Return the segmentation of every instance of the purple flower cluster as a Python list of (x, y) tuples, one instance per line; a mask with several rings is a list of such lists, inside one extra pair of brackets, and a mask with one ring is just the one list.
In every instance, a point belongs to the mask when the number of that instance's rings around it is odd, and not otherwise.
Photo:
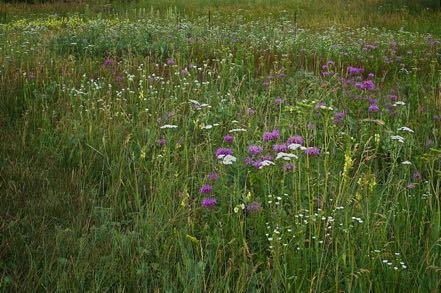
[(281, 152), (287, 152), (288, 148), (287, 144), (274, 144), (273, 146), (273, 150), (278, 153)]
[(271, 132), (265, 132), (263, 135), (262, 140), (266, 142), (278, 139), (280, 136), (280, 131), (277, 129), (275, 129)]
[(220, 147), (222, 148), (218, 148), (215, 153), (216, 158), (219, 158), (217, 157), (221, 156), (233, 155), (233, 152), (231, 148), (226, 148)]
[(364, 72), (364, 69), (362, 68), (360, 68), (349, 66), (347, 69), (348, 74), (351, 75), (358, 75)]
[(234, 140), (234, 136), (233, 136), (229, 134), (228, 134), (226, 135), (225, 135), (223, 139), (224, 141), (224, 142), (228, 143), (232, 143)]
[(366, 81), (358, 82), (355, 84), (356, 88), (363, 90), (366, 90), (371, 91), (375, 89), (375, 83), (371, 80), (364, 80)]
[(294, 136), (289, 137), (287, 141), (288, 144), (298, 144), (302, 145), (304, 142), (304, 141), (303, 137), (298, 135), (294, 135)]
[(200, 189), (199, 192), (204, 194), (211, 193), (213, 189), (211, 185), (207, 184), (203, 185)]
[(319, 156), (321, 151), (320, 150), (319, 148), (315, 147), (309, 147), (304, 151), (307, 156), (314, 157)]
[(247, 205), (245, 208), (246, 213), (250, 213), (259, 212), (257, 211), (261, 210), (261, 205), (260, 203), (255, 201), (256, 202), (253, 202)]
[(263, 147), (256, 145), (251, 145), (248, 147), (248, 151), (251, 155), (255, 156), (261, 153), (262, 151), (263, 153)]
[(202, 207), (208, 208), (213, 207), (217, 205), (217, 199), (213, 197), (208, 197), (210, 198), (204, 198), (201, 203)]

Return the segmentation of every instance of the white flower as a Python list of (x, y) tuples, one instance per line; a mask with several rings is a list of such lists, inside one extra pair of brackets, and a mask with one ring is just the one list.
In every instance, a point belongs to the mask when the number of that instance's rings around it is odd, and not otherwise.
[(269, 160), (266, 160), (262, 161), (260, 166), (259, 169), (263, 169), (261, 168), (272, 165), (275, 165), (275, 163)]
[(300, 144), (292, 143), (294, 144), (289, 144), (288, 147), (288, 149), (293, 150), (298, 150), (296, 149), (304, 150), (307, 148), (305, 147)]
[(392, 138), (390, 139), (395, 140), (401, 143), (404, 143), (404, 139), (405, 140), (402, 136), (394, 135), (390, 137)]
[(411, 129), (407, 127), (401, 127), (397, 129), (399, 130), (397, 131), (403, 131), (413, 133), (415, 132)]
[(160, 127), (160, 129), (177, 128), (179, 126), (175, 125), (169, 125), (167, 124)]
[(230, 165), (237, 161), (237, 158), (231, 155), (221, 155), (217, 157), (220, 159), (222, 159), (221, 163), (225, 165)]
[(238, 128), (240, 129), (233, 129), (229, 131), (230, 133), (237, 132), (244, 132), (247, 130), (243, 128)]
[(276, 157), (276, 161), (278, 159), (289, 160), (293, 159), (291, 158), (298, 159), (298, 156), (294, 154), (286, 153), (282, 152), (279, 152)]
[(204, 126), (201, 126), (201, 129), (209, 129), (213, 128), (213, 125), (208, 125)]
[(393, 106), (404, 105), (405, 105), (405, 102), (401, 101), (398, 101), (394, 103)]
[(405, 165), (411, 165), (412, 163), (411, 162), (406, 160), (407, 161), (404, 161), (400, 164)]

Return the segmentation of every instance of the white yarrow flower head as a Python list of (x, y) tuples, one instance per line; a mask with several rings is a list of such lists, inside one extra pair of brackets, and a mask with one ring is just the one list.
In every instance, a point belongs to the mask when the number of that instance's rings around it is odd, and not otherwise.
[(160, 129), (169, 129), (176, 128), (179, 126), (175, 125), (171, 125), (168, 124), (161, 126)]
[(405, 140), (404, 137), (398, 135), (394, 135), (390, 137), (392, 138), (390, 139), (397, 141), (401, 143), (404, 143)]
[(275, 165), (275, 163), (269, 160), (263, 160), (260, 165), (259, 169), (263, 169), (261, 168), (272, 165)]
[(287, 153), (281, 152), (279, 152), (276, 157), (276, 160), (281, 159), (285, 160), (298, 159), (298, 156), (294, 154)]
[(404, 106), (406, 103), (402, 101), (398, 101), (394, 103), (393, 106)]
[(411, 162), (406, 160), (407, 161), (404, 161), (400, 164), (405, 165), (411, 165), (412, 163)]
[(307, 148), (305, 147), (300, 144), (293, 143), (288, 145), (288, 149), (292, 150), (296, 150), (301, 149), (299, 150), (304, 150)]
[(402, 131), (412, 133), (414, 133), (414, 131), (408, 127), (402, 127), (398, 128), (398, 131)]
[(230, 133), (237, 132), (244, 132), (247, 130), (243, 128), (239, 128), (237, 129), (232, 129), (229, 131)]
[(220, 157), (221, 161), (220, 162), (225, 165), (230, 165), (237, 161), (237, 158), (231, 155), (224, 155), (226, 156), (218, 156), (218, 158)]

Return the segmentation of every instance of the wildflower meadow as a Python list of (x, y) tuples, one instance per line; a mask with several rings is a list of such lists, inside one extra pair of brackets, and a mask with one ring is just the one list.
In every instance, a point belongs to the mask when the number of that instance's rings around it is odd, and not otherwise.
[(1, 4), (0, 26), (0, 292), (418, 292), (440, 292), (441, 285), (441, 10), (438, 1), (345, 0), (248, 0), (228, 1), (206, 0), (143, 0), (124, 2), (95, 1)]

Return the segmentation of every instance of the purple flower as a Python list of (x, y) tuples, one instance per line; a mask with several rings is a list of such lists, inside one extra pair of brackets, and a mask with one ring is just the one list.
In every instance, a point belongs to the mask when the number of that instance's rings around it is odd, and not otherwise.
[(248, 166), (253, 164), (253, 162), (252, 158), (248, 157), (247, 156), (244, 160), (245, 165), (247, 165)]
[(103, 64), (103, 66), (109, 66), (113, 65), (113, 60), (109, 58), (105, 60)]
[(211, 198), (204, 198), (201, 203), (202, 206), (206, 208), (213, 207), (217, 205), (217, 199), (213, 197), (209, 197)]
[(344, 111), (343, 112), (339, 112), (335, 114), (334, 121), (335, 124), (338, 124), (345, 118), (346, 114)]
[(287, 144), (274, 144), (273, 146), (273, 150), (276, 152), (285, 152), (289, 149), (288, 148)]
[(304, 142), (304, 140), (302, 136), (298, 135), (294, 135), (294, 136), (289, 137), (287, 141), (288, 144), (298, 144), (302, 145)]
[(265, 156), (262, 156), (262, 160), (265, 161), (273, 161), (274, 160), (273, 156), (269, 155)]
[(254, 167), (257, 169), (260, 169), (262, 166), (262, 160), (257, 160), (253, 162), (252, 165)]
[(373, 79), (375, 76), (375, 74), (373, 73), (369, 73), (368, 76), (369, 79)]
[(180, 73), (181, 73), (182, 76), (188, 76), (189, 74), (189, 70), (188, 72), (187, 68), (183, 68), (185, 69), (182, 69)]
[(276, 105), (280, 105), (284, 103), (284, 100), (282, 98), (278, 97), (274, 100), (274, 104)]
[(203, 185), (200, 189), (199, 192), (204, 194), (211, 193), (213, 189), (211, 185), (207, 184)]
[(283, 170), (286, 172), (289, 172), (294, 170), (295, 169), (295, 165), (292, 163), (287, 163), (283, 166)]
[(366, 90), (371, 91), (375, 89), (375, 83), (371, 80), (365, 80), (367, 81), (359, 82), (358, 82), (355, 84), (356, 88), (363, 90)]
[(228, 148), (221, 148), (223, 147), (216, 149), (215, 155), (218, 159), (220, 157), (218, 156), (223, 156), (232, 155), (233, 153), (232, 149)]
[(356, 75), (360, 74), (364, 72), (364, 69), (363, 68), (359, 68), (350, 66), (347, 68), (347, 72), (351, 75)]
[(248, 151), (251, 155), (255, 156), (262, 152), (263, 151), (263, 147), (255, 145), (251, 145), (248, 147)]
[(379, 108), (377, 104), (370, 104), (369, 109), (368, 107), (368, 112), (378, 112), (379, 110)]
[(279, 130), (275, 129), (271, 132), (265, 132), (262, 137), (263, 141), (269, 141), (274, 140), (278, 138), (279, 138), (280, 134)]
[(316, 147), (309, 147), (305, 150), (305, 154), (312, 157), (319, 156), (320, 154), (320, 149)]
[(214, 181), (216, 181), (219, 177), (218, 173), (213, 172), (213, 173), (208, 174), (208, 176), (207, 176), (209, 180)]
[(232, 143), (234, 140), (234, 136), (233, 136), (229, 134), (225, 135), (223, 139), (225, 141), (223, 142)]
[(413, 173), (413, 178), (416, 180), (421, 180), (422, 178), (422, 176), (420, 172), (416, 171)]
[(166, 63), (169, 67), (170, 66), (176, 65), (176, 61), (174, 59), (170, 58), (168, 59), (167, 59)]
[(258, 202), (253, 202), (249, 204), (245, 207), (245, 211), (248, 213), (251, 213), (259, 211), (261, 208), (261, 204)]
[(162, 146), (166, 145), (167, 142), (166, 139), (162, 138), (159, 140), (159, 144), (162, 148)]

